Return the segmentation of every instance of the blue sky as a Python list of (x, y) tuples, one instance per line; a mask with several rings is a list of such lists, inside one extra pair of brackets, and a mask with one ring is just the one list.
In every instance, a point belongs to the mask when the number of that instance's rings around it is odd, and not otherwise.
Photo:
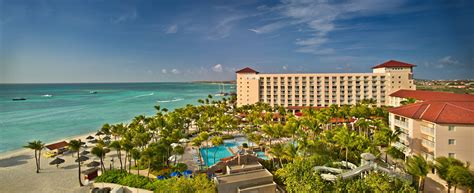
[(230, 80), (235, 78), (234, 71), (248, 66), (263, 72), (371, 72), (371, 66), (393, 59), (416, 64), (415, 78), (432, 79), (453, 79), (474, 78), (474, 2), (468, 0), (436, 1), (393, 0), (389, 1), (363, 0), (312, 1), (308, 0), (261, 1), (171, 1), (135, 0), (131, 1), (105, 0), (0, 0), (0, 83), (51, 82), (104, 82)]

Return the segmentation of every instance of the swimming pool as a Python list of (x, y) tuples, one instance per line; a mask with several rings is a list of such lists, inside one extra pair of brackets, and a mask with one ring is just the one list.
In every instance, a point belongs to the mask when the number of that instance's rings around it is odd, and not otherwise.
[(268, 156), (265, 155), (265, 152), (259, 151), (255, 153), (258, 155), (256, 156), (262, 159), (268, 160)]
[[(220, 161), (220, 159), (232, 156), (234, 155), (227, 149), (230, 148), (235, 152), (239, 151), (238, 150), (238, 146), (242, 146), (243, 143), (249, 143), (249, 145), (253, 145), (253, 143), (248, 141), (245, 137), (237, 137), (234, 139), (228, 140), (224, 140), (224, 144), (216, 147), (205, 148), (201, 148), (200, 151), (205, 164), (208, 166), (211, 166), (216, 163)], [(259, 157), (263, 159), (268, 159), (268, 157), (264, 155), (263, 151), (263, 155), (258, 154), (258, 158)], [(206, 156), (208, 151), (209, 154), (208, 157)], [(214, 160), (214, 156), (215, 154), (215, 158)], [(205, 159), (208, 158), (207, 160)]]
[(230, 143), (226, 142), (222, 145), (208, 148), (201, 148), (200, 151), (205, 164), (208, 166), (212, 166), (214, 164), (220, 161), (220, 159), (232, 156), (233, 155), (228, 149), (228, 147), (235, 147), (236, 145), (236, 143), (228, 142)]

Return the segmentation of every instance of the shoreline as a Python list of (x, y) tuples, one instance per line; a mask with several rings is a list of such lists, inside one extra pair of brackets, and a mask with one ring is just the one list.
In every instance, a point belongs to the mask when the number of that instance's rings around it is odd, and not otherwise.
[[(11, 157), (20, 155), (25, 154), (31, 151), (33, 153), (34, 153), (33, 150), (25, 148), (21, 148), (4, 152), (0, 152), (0, 160), (9, 158)], [(51, 142), (45, 143), (44, 141), (45, 145), (46, 145), (62, 141), (64, 141), (68, 142), (73, 139), (80, 139), (86, 141), (86, 139), (85, 138), (90, 135), (94, 136), (95, 138), (95, 133), (97, 132), (89, 132), (89, 133), (78, 135), (71, 136), (63, 138), (59, 140), (55, 140)], [(48, 150), (42, 150), (42, 154), (46, 151)]]

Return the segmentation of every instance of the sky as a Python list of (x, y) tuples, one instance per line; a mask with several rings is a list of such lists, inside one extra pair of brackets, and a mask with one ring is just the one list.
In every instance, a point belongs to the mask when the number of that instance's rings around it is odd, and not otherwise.
[(389, 60), (397, 60), (417, 65), (413, 75), (418, 79), (474, 79), (474, 0), (434, 0), (430, 1), (404, 0), (381, 1), (377, 0), (304, 0), (258, 1), (246, 0), (234, 1), (128, 0), (0, 0), (0, 83), (57, 83), (80, 82), (172, 82), (202, 80), (235, 80), (235, 71), (245, 67), (251, 67), (263, 73), (334, 72), (371, 72), (371, 67)]

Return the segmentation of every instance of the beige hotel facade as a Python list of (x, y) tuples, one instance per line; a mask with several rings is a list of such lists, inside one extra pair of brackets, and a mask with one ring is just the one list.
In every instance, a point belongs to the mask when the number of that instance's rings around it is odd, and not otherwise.
[(388, 96), (392, 93), (401, 89), (416, 90), (413, 79), (413, 68), (415, 65), (397, 61), (391, 60), (373, 67), (373, 73), (324, 73), (266, 74), (260, 73), (250, 68), (245, 68), (236, 72), (237, 76), (237, 105), (240, 106), (257, 103), (258, 102), (267, 103), (273, 106), (280, 105), (286, 107), (322, 107), (334, 104), (338, 105), (355, 104), (365, 99), (373, 99), (378, 106), (390, 104)]

